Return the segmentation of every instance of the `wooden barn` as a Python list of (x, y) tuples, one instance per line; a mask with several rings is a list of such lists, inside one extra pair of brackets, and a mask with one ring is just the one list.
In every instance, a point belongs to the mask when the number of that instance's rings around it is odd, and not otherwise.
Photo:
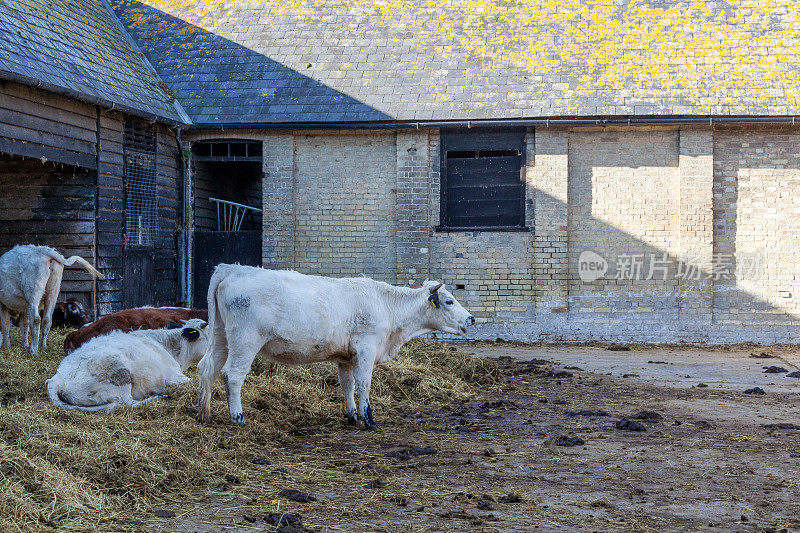
[(0, 254), (20, 243), (51, 245), (66, 255), (80, 255), (94, 263), (107, 279), (94, 282), (83, 269), (66, 269), (62, 286), (62, 299), (73, 295), (97, 316), (138, 305), (173, 305), (185, 300), (186, 285), (177, 266), (185, 259), (178, 247), (186, 217), (183, 209), (183, 152), (180, 148), (180, 128), (187, 118), (105, 3), (91, 0), (41, 3), (33, 0), (22, 0), (0, 5)]

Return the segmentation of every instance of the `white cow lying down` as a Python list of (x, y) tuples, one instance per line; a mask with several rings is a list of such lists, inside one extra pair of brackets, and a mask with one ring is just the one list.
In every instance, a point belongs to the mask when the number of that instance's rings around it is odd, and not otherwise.
[(244, 425), (241, 401), (241, 387), (255, 357), (259, 353), (271, 360), (287, 364), (300, 364), (331, 361), (338, 365), (340, 383), (345, 397), (346, 415), (353, 423), (358, 421), (354, 392), (358, 392), (358, 412), (369, 429), (376, 429), (369, 401), (369, 393), (374, 365), (389, 361), (407, 340), (433, 330), (462, 335), (476, 321), (439, 282), (427, 281), (418, 289), (394, 286), (366, 278), (333, 278), (305, 275), (292, 271), (277, 271), (238, 265), (222, 265), (216, 267), (211, 280), (208, 294), (210, 342), (209, 350), (199, 364), (199, 421), (204, 422), (210, 419), (211, 388), (219, 373), (223, 375), (231, 419), (234, 424)]
[(110, 412), (123, 405), (135, 407), (155, 397), (169, 386), (190, 381), (182, 372), (202, 357), (208, 347), (207, 323), (199, 319), (191, 319), (182, 325), (173, 323), (172, 328), (151, 330), (140, 330), (129, 332), (113, 332), (90, 340), (63, 359), (55, 375), (46, 382), (48, 396), (54, 405), (67, 409)]
[[(102, 275), (84, 259), (78, 256), (73, 256), (68, 259), (54, 249), (45, 246), (19, 245), (0, 256), (0, 330), (2, 330), (2, 347), (10, 347), (10, 339), (11, 315), (20, 316), (20, 327), (23, 339), (23, 346), (28, 346), (29, 333), (31, 338), (30, 350), (33, 355), (37, 355), (40, 348), (45, 348), (53, 313), (60, 290), (64, 267), (78, 263), (94, 276), (103, 279)], [(40, 319), (39, 309), (44, 309)]]

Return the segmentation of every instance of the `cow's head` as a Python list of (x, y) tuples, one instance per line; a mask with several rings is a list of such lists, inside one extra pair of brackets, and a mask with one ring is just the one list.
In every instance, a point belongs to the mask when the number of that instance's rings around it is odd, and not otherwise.
[(180, 323), (170, 322), (167, 327), (169, 329), (181, 329), (180, 336), (180, 350), (177, 355), (176, 359), (183, 371), (199, 361), (204, 355), (209, 343), (209, 337), (207, 329), (208, 323), (200, 319), (191, 319)]
[(455, 298), (450, 292), (445, 289), (443, 283), (427, 280), (422, 287), (423, 296), (427, 299), (426, 321), (429, 328), (447, 333), (462, 335), (467, 332), (467, 327), (475, 323), (475, 319)]
[(65, 322), (70, 325), (74, 325), (79, 327), (90, 322), (83, 306), (76, 298), (68, 298), (64, 305), (65, 305), (64, 313), (65, 317)]

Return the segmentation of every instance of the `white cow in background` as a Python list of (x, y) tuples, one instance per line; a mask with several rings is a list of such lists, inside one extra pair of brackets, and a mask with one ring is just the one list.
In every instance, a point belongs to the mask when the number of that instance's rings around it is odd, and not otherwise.
[(111, 412), (122, 405), (134, 407), (156, 397), (169, 386), (190, 381), (183, 373), (190, 366), (200, 360), (208, 347), (207, 323), (199, 319), (191, 319), (182, 324), (172, 323), (170, 328), (124, 332), (118, 331), (94, 338), (82, 345), (62, 360), (55, 375), (45, 383), (51, 403), (61, 408), (94, 412), (99, 411)]
[[(50, 330), (53, 312), (60, 290), (64, 267), (78, 263), (96, 278), (105, 279), (89, 262), (78, 256), (66, 258), (54, 249), (45, 246), (17, 245), (0, 257), (0, 329), (2, 333), (2, 347), (10, 347), (10, 338), (11, 316), (19, 316), (24, 347), (28, 345), (28, 338), (31, 337), (30, 350), (33, 355), (38, 354), (39, 349), (46, 347), (47, 336)], [(43, 309), (43, 314), (40, 318), (39, 309)]]
[(256, 355), (260, 353), (270, 360), (286, 364), (301, 364), (330, 361), (338, 365), (340, 383), (345, 397), (346, 415), (353, 423), (358, 421), (354, 392), (358, 392), (358, 411), (368, 429), (376, 429), (369, 401), (369, 393), (374, 365), (389, 361), (409, 339), (434, 330), (463, 335), (475, 320), (439, 282), (427, 281), (418, 289), (394, 286), (366, 278), (333, 278), (305, 275), (292, 271), (277, 271), (238, 265), (221, 265), (215, 267), (208, 293), (209, 319), (211, 335), (209, 350), (199, 364), (199, 420), (204, 423), (210, 419), (211, 388), (219, 373), (223, 375), (231, 419), (234, 424), (244, 425), (241, 401), (241, 388)]

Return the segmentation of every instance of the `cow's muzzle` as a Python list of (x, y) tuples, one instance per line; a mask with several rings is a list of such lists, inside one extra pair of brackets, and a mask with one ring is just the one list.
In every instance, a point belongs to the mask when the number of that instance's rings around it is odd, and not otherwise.
[(460, 327), (462, 334), (466, 334), (467, 332), (467, 327), (468, 327), (475, 324), (475, 318), (472, 316), (468, 316), (465, 320), (464, 325)]

